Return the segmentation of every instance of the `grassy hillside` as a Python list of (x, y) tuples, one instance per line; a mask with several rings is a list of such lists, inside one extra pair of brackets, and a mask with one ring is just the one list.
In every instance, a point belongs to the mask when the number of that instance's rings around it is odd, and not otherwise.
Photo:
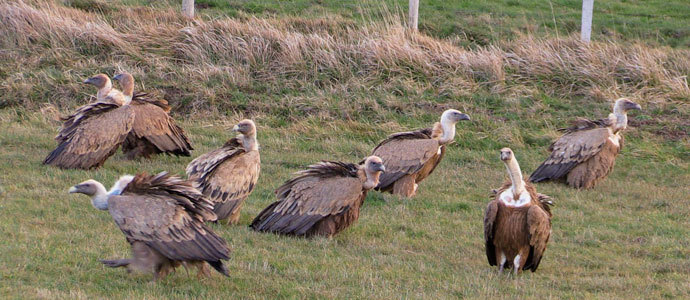
[[(179, 17), (178, 8), (165, 1), (113, 3), (80, 1), (0, 3), (0, 225), (0, 295), (35, 298), (274, 298), (454, 298), (518, 297), (561, 298), (689, 298), (690, 193), (690, 92), (687, 81), (690, 54), (682, 37), (656, 40), (649, 37), (666, 27), (683, 31), (682, 20), (688, 9), (682, 0), (663, 6), (638, 2), (596, 1), (597, 10), (610, 5), (612, 19), (638, 20), (640, 25), (599, 25), (621, 35), (613, 42), (580, 43), (570, 33), (577, 30), (559, 24), (559, 37), (551, 29), (525, 30), (508, 37), (493, 20), (548, 26), (549, 5), (498, 1), (490, 5), (461, 1), (454, 5), (439, 1), (433, 10), (422, 10), (422, 34), (407, 33), (392, 2), (362, 14), (359, 6), (332, 1), (197, 1), (206, 6), (193, 24)], [(174, 106), (173, 115), (189, 133), (195, 148), (194, 157), (223, 144), (231, 136), (227, 128), (241, 118), (251, 117), (258, 123), (263, 165), (258, 185), (243, 209), (241, 224), (248, 224), (259, 211), (274, 200), (272, 191), (299, 169), (322, 158), (358, 162), (386, 134), (431, 125), (445, 108), (457, 108), (471, 115), (473, 121), (458, 124), (458, 135), (437, 171), (421, 185), (416, 199), (402, 200), (372, 191), (355, 226), (332, 239), (295, 239), (251, 232), (246, 226), (213, 226), (233, 247), (230, 279), (218, 276), (200, 281), (183, 270), (154, 285), (147, 276), (128, 276), (124, 270), (104, 269), (98, 259), (128, 256), (127, 244), (107, 213), (93, 210), (86, 197), (65, 193), (70, 186), (92, 177), (109, 185), (122, 173), (167, 171), (181, 175), (191, 158), (160, 157), (152, 160), (128, 161), (119, 152), (97, 171), (58, 170), (39, 163), (55, 145), (53, 137), (59, 125), (55, 118), (88, 101), (95, 91), (78, 83), (97, 72), (112, 74), (122, 69), (134, 73), (138, 88), (166, 98)], [(625, 95), (643, 105), (643, 111), (631, 114), (625, 147), (612, 175), (592, 191), (576, 191), (557, 184), (538, 184), (538, 190), (555, 198), (553, 238), (537, 273), (524, 274), (517, 280), (498, 275), (485, 261), (481, 219), (490, 189), (498, 187), (506, 177), (497, 150), (504, 146), (512, 147), (527, 174), (547, 156), (546, 148), (561, 128), (576, 116), (595, 118), (608, 114), (612, 100)], [(455, 35), (473, 29), (491, 31), (484, 44)], [(578, 1), (554, 1), (554, 8), (565, 7), (574, 15)], [(639, 6), (651, 17), (625, 16)], [(559, 16), (557, 22), (576, 22), (577, 16)], [(468, 18), (452, 17), (462, 11), (470, 11)], [(445, 30), (455, 23), (461, 31)]]

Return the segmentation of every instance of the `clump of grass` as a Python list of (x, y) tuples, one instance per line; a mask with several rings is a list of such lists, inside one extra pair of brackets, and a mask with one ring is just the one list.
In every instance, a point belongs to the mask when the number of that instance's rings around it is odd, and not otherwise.
[[(468, 49), (457, 46), (450, 40), (439, 39), (408, 31), (397, 14), (387, 14), (383, 20), (357, 27), (348, 22), (303, 20), (292, 18), (198, 19), (191, 23), (183, 19), (173, 9), (131, 8), (125, 7), (86, 11), (52, 3), (28, 4), (19, 0), (1, 3), (0, 43), (6, 51), (2, 51), (3, 68), (11, 70), (1, 88), (4, 105), (34, 105), (38, 102), (51, 102), (63, 105), (85, 98), (73, 82), (98, 71), (111, 73), (126, 68), (150, 88), (162, 90), (179, 109), (188, 111), (247, 109), (234, 103), (238, 90), (254, 100), (273, 102), (255, 96), (270, 94), (287, 95), (322, 89), (330, 94), (343, 90), (376, 88), (393, 93), (405, 93), (405, 87), (422, 93), (425, 89), (440, 90), (442, 95), (457, 97), (479, 93), (489, 93), (513, 100), (542, 93), (550, 96), (575, 95), (600, 101), (625, 96), (646, 102), (663, 103), (690, 97), (687, 76), (690, 72), (689, 51), (650, 47), (640, 44), (618, 44), (602, 42), (583, 44), (575, 37), (543, 39), (524, 36), (508, 43)], [(262, 112), (274, 113), (270, 105), (255, 105)], [(317, 103), (306, 103), (320, 110)]]

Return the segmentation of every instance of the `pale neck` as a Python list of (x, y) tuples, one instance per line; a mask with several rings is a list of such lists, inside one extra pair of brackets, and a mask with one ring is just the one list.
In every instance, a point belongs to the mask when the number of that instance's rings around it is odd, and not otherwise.
[(111, 91), (112, 87), (112, 84), (109, 80), (103, 87), (98, 90), (97, 95), (97, 99), (100, 100), (104, 99), (109, 93)]
[(623, 109), (616, 106), (615, 108), (614, 106), (614, 111), (609, 117), (613, 122), (614, 131), (616, 132), (627, 128), (627, 113)]
[(512, 183), (511, 188), (514, 194), (521, 194), (525, 189), (525, 185), (521, 171), (518, 162), (514, 158), (505, 163), (506, 167)]
[(377, 186), (379, 183), (379, 177), (381, 172), (379, 171), (373, 171), (375, 172), (367, 171), (365, 169), (366, 179), (366, 180), (363, 185), (364, 189), (368, 190), (373, 188)]
[(132, 96), (133, 98), (134, 85), (132, 80), (127, 80), (124, 82), (123, 89), (123, 93), (125, 97), (131, 100)]
[(259, 145), (257, 140), (256, 137), (256, 132), (252, 134), (247, 136), (243, 135), (242, 138), (243, 146), (247, 152), (251, 151), (258, 150)]
[(456, 132), (455, 124), (448, 120), (442, 120), (441, 122), (441, 126), (443, 131), (442, 135), (439, 140), (440, 144), (445, 144), (453, 140)]
[(96, 194), (92, 196), (92, 198), (91, 202), (94, 207), (100, 210), (107, 210), (108, 208), (108, 196), (105, 188), (102, 184), (98, 184), (100, 185), (97, 185), (97, 190)]

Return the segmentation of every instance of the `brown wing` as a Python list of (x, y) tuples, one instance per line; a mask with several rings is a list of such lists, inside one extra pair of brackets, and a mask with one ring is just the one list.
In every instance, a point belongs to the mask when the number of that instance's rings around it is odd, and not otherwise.
[(615, 160), (620, 150), (620, 146), (607, 139), (602, 148), (599, 152), (589, 159), (573, 168), (567, 175), (566, 181), (571, 187), (578, 188), (592, 188), (601, 180), (607, 176), (613, 168), (615, 164)]
[(584, 118), (578, 118), (574, 121), (573, 121), (570, 127), (557, 129), (559, 131), (567, 133), (572, 133), (577, 131), (588, 130), (598, 128), (603, 128), (611, 126), (612, 124), (611, 120), (607, 118), (603, 119), (595, 120), (591, 120)]
[(302, 173), (303, 175), (289, 181), (276, 191), (278, 200), (263, 210), (253, 221), (251, 226), (254, 230), (301, 236), (307, 235), (315, 224), (323, 219), (348, 213), (349, 209), (358, 209), (363, 195), (362, 181), (356, 175), (356, 165), (344, 165), (349, 170), (342, 170), (346, 174), (326, 173), (318, 173), (322, 170), (313, 171), (309, 170)]
[(128, 194), (120, 196), (111, 196), (108, 200), (108, 210), (116, 223), (130, 243), (136, 241), (143, 242), (169, 259), (177, 261), (201, 261), (218, 262), (222, 259), (229, 259), (229, 249), (225, 241), (217, 235), (200, 220), (192, 215), (174, 200), (163, 195), (149, 194)]
[(134, 94), (132, 98), (132, 102), (136, 104), (140, 104), (149, 103), (157, 106), (164, 110), (166, 113), (170, 112), (171, 108), (169, 105), (167, 100), (159, 98), (160, 97), (150, 97), (148, 93), (139, 92)]
[(552, 144), (549, 149), (552, 153), (531, 175), (529, 181), (534, 182), (538, 182), (562, 178), (578, 165), (586, 161), (601, 151), (611, 134), (609, 128), (597, 128), (593, 129), (578, 131), (564, 135)]
[(235, 147), (236, 143), (227, 143), (226, 146), (203, 155), (191, 162), (187, 168), (187, 174), (190, 180), (196, 181), (197, 186), (214, 204), (214, 210), (219, 220), (226, 219), (234, 212), (252, 191), (258, 179), (260, 171), (260, 156), (258, 151), (245, 152), (242, 147)]
[(379, 190), (387, 190), (396, 181), (404, 176), (415, 173), (422, 169), (432, 158), (440, 154), (439, 152), (440, 146), (437, 140), (426, 138), (410, 138), (406, 137), (402, 138), (394, 135), (385, 140), (375, 148), (372, 154), (382, 158), (386, 171), (379, 178), (380, 182), (376, 189)]
[(533, 272), (537, 270), (550, 237), (551, 231), (551, 221), (548, 213), (537, 205), (532, 205), (528, 211), (527, 220), (529, 233), (530, 251), (527, 261), (522, 270), (530, 269)]
[[(176, 125), (174, 120), (160, 107), (151, 103), (137, 102), (133, 102), (133, 107), (135, 114), (135, 118), (131, 134), (128, 138), (126, 143), (123, 147), (129, 157), (134, 157), (139, 155), (146, 156), (150, 154), (164, 153), (185, 156), (189, 156), (192, 148), (188, 139), (185, 134), (183, 129)], [(142, 154), (128, 154), (132, 151), (137, 151)]]
[(493, 242), (493, 239), (495, 228), (494, 229), (497, 213), (499, 208), (498, 204), (496, 200), (492, 200), (488, 205), (486, 211), (485, 210), (484, 223), (485, 251), (488, 261), (491, 266), (497, 265), (497, 262), (495, 254), (495, 246)]
[(115, 153), (120, 144), (125, 140), (127, 133), (131, 130), (134, 119), (134, 114), (129, 105), (115, 108), (104, 109), (99, 112), (79, 117), (67, 118), (65, 124), (57, 138), (60, 144), (46, 158), (43, 163), (64, 168), (70, 168), (87, 169), (96, 168), (102, 165), (108, 157)]

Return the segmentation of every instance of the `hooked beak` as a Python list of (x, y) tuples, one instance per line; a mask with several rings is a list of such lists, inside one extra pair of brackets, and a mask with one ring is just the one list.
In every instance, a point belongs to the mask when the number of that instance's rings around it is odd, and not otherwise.
[(73, 193), (77, 193), (78, 191), (78, 186), (72, 186), (68, 191), (68, 193), (72, 194)]
[(85, 80), (81, 83), (86, 84), (91, 84), (92, 82), (92, 78), (89, 78)]
[(239, 126), (237, 125), (235, 125), (232, 129), (233, 132), (238, 132), (239, 130)]
[(462, 113), (461, 112), (459, 119), (460, 120), (470, 120), (470, 116), (468, 114)]
[(112, 78), (114, 79), (112, 80), (116, 80), (119, 81), (122, 77), (123, 74), (118, 74)]
[(630, 109), (637, 110), (641, 110), (641, 105), (640, 105), (636, 103), (635, 103), (633, 107)]
[(502, 161), (506, 161), (510, 159), (510, 153), (508, 152), (501, 152), (500, 158)]
[(383, 173), (385, 173), (386, 169), (384, 165), (382, 164), (381, 163), (380, 167), (377, 168), (377, 171), (379, 171)]

